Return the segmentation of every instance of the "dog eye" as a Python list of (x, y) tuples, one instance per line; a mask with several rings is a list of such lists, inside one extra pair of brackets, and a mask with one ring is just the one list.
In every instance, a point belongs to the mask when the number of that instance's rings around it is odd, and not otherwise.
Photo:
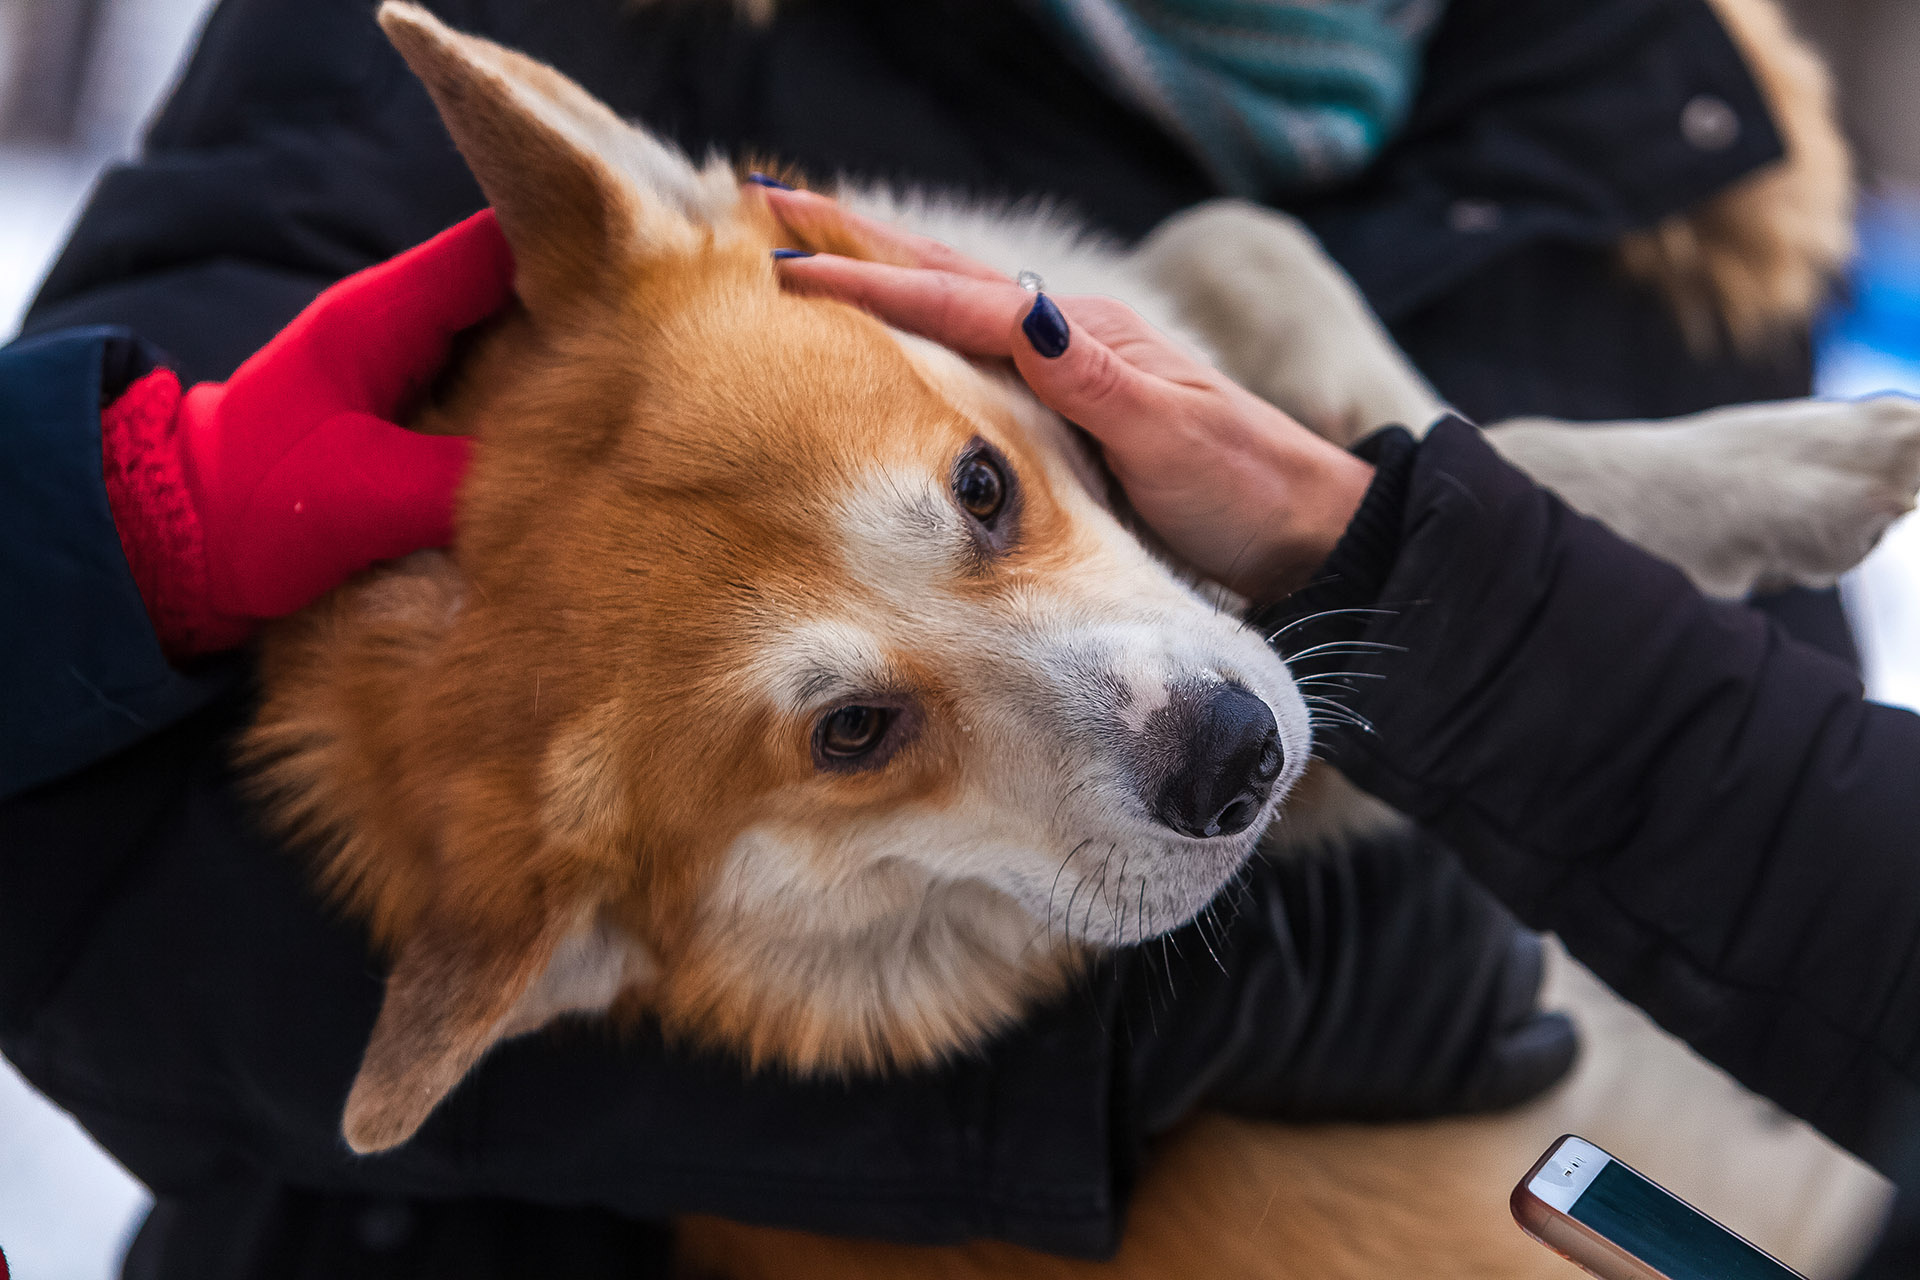
[(870, 754), (884, 739), (895, 715), (891, 709), (871, 706), (845, 706), (827, 714), (819, 724), (817, 738), (820, 754), (829, 759), (843, 761), (853, 760)]
[(975, 453), (962, 460), (955, 473), (953, 490), (962, 507), (984, 525), (990, 525), (1003, 507), (1007, 495), (1005, 478), (997, 462), (987, 453)]

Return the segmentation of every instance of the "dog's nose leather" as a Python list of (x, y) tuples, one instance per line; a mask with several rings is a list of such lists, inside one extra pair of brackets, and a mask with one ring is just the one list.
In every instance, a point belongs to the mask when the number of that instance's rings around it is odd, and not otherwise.
[(1195, 839), (1237, 835), (1252, 825), (1268, 799), (1284, 762), (1276, 721), (1265, 701), (1235, 682), (1175, 689), (1164, 713), (1175, 734), (1176, 765), (1161, 786), (1153, 810), (1167, 827)]

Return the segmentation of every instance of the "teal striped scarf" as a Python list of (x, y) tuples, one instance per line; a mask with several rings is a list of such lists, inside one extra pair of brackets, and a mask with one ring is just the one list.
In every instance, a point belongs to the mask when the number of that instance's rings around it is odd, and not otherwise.
[(1225, 191), (1260, 200), (1331, 184), (1364, 168), (1404, 120), (1416, 88), (1423, 46), (1446, 0), (1033, 0), (1040, 10), (1101, 68), (1112, 83), (1174, 133)]

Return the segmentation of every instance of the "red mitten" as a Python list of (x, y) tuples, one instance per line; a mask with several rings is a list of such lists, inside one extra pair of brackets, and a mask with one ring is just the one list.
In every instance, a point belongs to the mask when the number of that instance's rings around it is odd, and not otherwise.
[(389, 422), (436, 373), (455, 334), (501, 309), (511, 294), (513, 262), (491, 211), (483, 211), (416, 248), (332, 286), (224, 383), (202, 383), (181, 394), (177, 379), (164, 369), (139, 380), (102, 415), (104, 471), (109, 502), (137, 584), (165, 649), (178, 658), (241, 644), (262, 621), (294, 611), (373, 563), (449, 541), (454, 499), (469, 454), (468, 440), (414, 433)]

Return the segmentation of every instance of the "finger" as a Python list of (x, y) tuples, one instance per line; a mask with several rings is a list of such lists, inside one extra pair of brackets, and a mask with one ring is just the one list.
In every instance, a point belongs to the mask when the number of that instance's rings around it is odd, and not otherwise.
[(804, 243), (830, 245), (836, 239), (829, 233), (836, 227), (852, 232), (872, 252), (863, 255), (904, 265), (926, 267), (983, 280), (1008, 281), (1008, 276), (963, 254), (938, 240), (912, 233), (852, 211), (828, 197), (815, 192), (762, 187), (766, 200), (780, 221)]
[(262, 484), (253, 501), (300, 514), (294, 535), (301, 552), (276, 556), (272, 577), (252, 584), (248, 605), (262, 617), (290, 613), (371, 564), (451, 542), (456, 495), (471, 458), (472, 442), (466, 437), (419, 434), (370, 415), (348, 412), (329, 417), (323, 430), (310, 432)]
[(390, 417), (414, 391), (431, 379), (445, 359), (453, 336), (499, 311), (512, 297), (514, 259), (491, 210), (483, 210), (396, 258), (345, 279), (322, 294), (308, 312), (314, 334), (330, 334), (328, 357), (336, 362), (341, 387), (354, 407)]
[[(781, 261), (782, 275), (792, 286), (862, 306), (882, 320), (971, 356), (1013, 357), (1020, 372), (1041, 400), (1109, 445), (1126, 452), (1139, 441), (1138, 431), (1178, 411), (1184, 388), (1142, 370), (1090, 331), (1075, 331), (1053, 300), (1008, 283), (983, 281), (937, 271), (863, 262), (830, 254)], [(1102, 311), (1102, 327), (1111, 333), (1166, 342), (1135, 316), (1131, 329)], [(1069, 299), (1067, 306), (1092, 306), (1094, 300)]]
[(825, 254), (784, 260), (778, 264), (784, 282), (799, 291), (832, 297), (861, 307), (887, 323), (931, 339), (966, 355), (1004, 358), (1011, 354), (1010, 328), (1029, 307), (1034, 296), (1011, 282), (985, 280), (937, 270), (894, 266)]
[(359, 557), (370, 563), (427, 548), (445, 546), (452, 540), (454, 501), (471, 460), (473, 442), (469, 437), (427, 434), (398, 427), (372, 416), (345, 414), (329, 421), (335, 449), (349, 453), (354, 460), (348, 493), (340, 495), (358, 508), (342, 506), (350, 513)]
[(1014, 322), (1006, 340), (1020, 374), (1043, 403), (1088, 431), (1106, 447), (1127, 456), (1138, 446), (1141, 429), (1167, 422), (1183, 409), (1184, 388), (1146, 372), (1085, 327), (1076, 328), (1051, 298), (1043, 293), (1031, 295), (1029, 304)]

